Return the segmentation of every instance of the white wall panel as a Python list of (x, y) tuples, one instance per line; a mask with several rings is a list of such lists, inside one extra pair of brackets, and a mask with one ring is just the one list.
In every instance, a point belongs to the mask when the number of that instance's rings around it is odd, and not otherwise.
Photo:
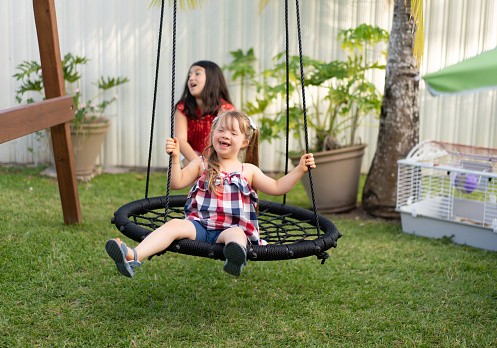
[[(445, 67), (474, 56), (487, 50), (497, 47), (497, 3), (493, 0), (480, 0), (474, 1), (458, 0), (427, 1), (425, 16), (425, 52), (422, 63), (421, 74), (437, 71)], [(433, 139), (470, 145), (497, 148), (497, 91), (490, 91), (459, 96), (431, 97), (421, 82), (420, 109), (420, 140)]]
[[(113, 76), (126, 75), (131, 82), (118, 88), (118, 102), (109, 108), (109, 113), (116, 114), (99, 159), (103, 165), (134, 166), (147, 166), (159, 15), (159, 9), (148, 9), (150, 0), (55, 0), (61, 49), (62, 54), (70, 52), (90, 58), (91, 62), (83, 72), (81, 88), (88, 97), (95, 93), (95, 87), (89, 83), (102, 74)], [(175, 89), (175, 102), (181, 93), (188, 68), (192, 62), (202, 59), (212, 60), (223, 66), (231, 61), (230, 51), (253, 47), (258, 58), (257, 70), (272, 67), (272, 57), (284, 49), (284, 14), (282, 10), (283, 1), (274, 1), (259, 15), (257, 0), (211, 0), (205, 2), (203, 8), (188, 12), (178, 11)], [(494, 0), (428, 0), (425, 9), (425, 53), (421, 69), (422, 73), (434, 71), (497, 46), (497, 7)], [(420, 112), (421, 140), (429, 138), (497, 148), (497, 91), (459, 97), (433, 98), (426, 93), (421, 82)], [(339, 31), (367, 22), (390, 30), (393, 7), (384, 0), (316, 0), (301, 2), (303, 53), (317, 59), (328, 60), (345, 58), (335, 38)], [(39, 59), (31, 0), (0, 0), (0, 81), (0, 109), (16, 106), (14, 96), (18, 83), (12, 78), (16, 65), (25, 60)], [(168, 165), (164, 150), (165, 138), (170, 134), (171, 88), (171, 12), (167, 8), (165, 16), (152, 162), (154, 168)], [(49, 160), (47, 148), (41, 148), (32, 134), (0, 145), (0, 162), (30, 163)], [(277, 141), (272, 144), (262, 143), (262, 169), (271, 171), (283, 169), (283, 142)], [(362, 171), (367, 171), (376, 147), (377, 127), (362, 127), (358, 134), (368, 145)], [(295, 12), (295, 4), (290, 0), (290, 54), (298, 54)], [(230, 80), (229, 85), (235, 105), (239, 106), (240, 98), (238, 86)], [(382, 92), (384, 83), (384, 72), (370, 75)], [(38, 147), (34, 155), (27, 151), (27, 147)], [(246, 99), (254, 95), (252, 91), (247, 91)], [(374, 119), (366, 123), (378, 124)]]

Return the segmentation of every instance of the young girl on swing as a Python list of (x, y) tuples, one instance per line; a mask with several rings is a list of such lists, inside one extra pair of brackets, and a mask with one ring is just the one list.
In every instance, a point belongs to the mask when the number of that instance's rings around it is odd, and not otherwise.
[[(259, 131), (249, 117), (237, 111), (229, 111), (222, 114), (214, 120), (210, 137), (211, 143), (201, 156), (194, 159), (184, 168), (180, 169), (180, 145), (178, 139), (167, 139), (166, 152), (172, 156), (172, 163), (170, 183), (172, 189), (182, 189), (195, 183), (191, 189), (184, 209), (186, 218), (171, 220), (152, 232), (135, 248), (128, 247), (118, 239), (109, 239), (106, 244), (107, 253), (115, 261), (118, 271), (125, 276), (132, 277), (136, 267), (140, 266), (142, 260), (167, 248), (174, 240), (187, 239), (226, 244), (223, 251), (226, 261), (223, 270), (238, 277), (246, 261), (247, 240), (254, 244), (260, 244), (256, 211), (258, 196), (255, 190), (275, 196), (289, 192), (303, 175), (308, 171), (308, 167), (315, 168), (313, 154), (306, 154), (301, 157), (299, 165), (286, 175), (277, 181), (265, 175), (258, 167), (258, 149)], [(244, 154), (246, 164), (240, 161)]]
[(210, 61), (203, 60), (193, 63), (190, 68), (188, 76), (185, 82), (184, 90), (179, 102), (176, 104), (175, 119), (175, 136), (179, 141), (184, 166), (202, 153), (209, 144), (209, 137), (213, 120), (216, 116), (224, 111), (229, 111), (235, 109), (231, 101), (228, 88), (222, 71), (218, 65)]

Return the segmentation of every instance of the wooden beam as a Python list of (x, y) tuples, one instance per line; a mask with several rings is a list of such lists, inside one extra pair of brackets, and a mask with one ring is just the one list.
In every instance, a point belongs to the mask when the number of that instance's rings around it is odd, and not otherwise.
[[(45, 93), (47, 99), (59, 97), (65, 95), (65, 88), (62, 67), (58, 35), (54, 0), (33, 0), (33, 7), (38, 39)], [(69, 123), (65, 123), (51, 127), (52, 141), (56, 168), (64, 220), (65, 224), (81, 223), (81, 214), (76, 176), (75, 172), (71, 138), (70, 136)]]
[(62, 68), (61, 58), (57, 26), (54, 0), (33, 0), (33, 4), (40, 54), (46, 99), (57, 97), (65, 95), (65, 86)]
[(6, 142), (59, 124), (64, 123), (73, 119), (75, 114), (73, 98), (69, 95), (55, 98), (26, 105), (15, 107), (10, 109), (0, 110), (0, 143)]

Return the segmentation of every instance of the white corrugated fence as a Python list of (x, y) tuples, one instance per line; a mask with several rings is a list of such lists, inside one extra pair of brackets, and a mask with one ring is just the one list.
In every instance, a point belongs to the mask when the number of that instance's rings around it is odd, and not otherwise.
[[(108, 109), (113, 121), (98, 162), (105, 166), (147, 166), (158, 30), (160, 12), (158, 8), (149, 9), (150, 0), (55, 0), (61, 51), (62, 55), (68, 52), (88, 57), (92, 60), (84, 70), (80, 87), (87, 98), (95, 94), (95, 88), (91, 83), (101, 75), (112, 76), (127, 76), (131, 81), (117, 89), (118, 101)], [(205, 2), (203, 8), (192, 11), (178, 11), (175, 87), (175, 102), (182, 91), (189, 66), (195, 61), (203, 59), (213, 60), (222, 67), (231, 61), (230, 51), (253, 48), (258, 59), (257, 71), (272, 67), (272, 57), (285, 48), (283, 1), (275, 0), (259, 15), (257, 0), (211, 0)], [(432, 72), (497, 46), (497, 6), (495, 0), (428, 0), (425, 4), (425, 52), (420, 73)], [(421, 82), (420, 114), (421, 140), (431, 139), (497, 148), (497, 92), (487, 92), (465, 96), (436, 98), (429, 96)], [(393, 7), (384, 0), (316, 0), (300, 2), (303, 48), (304, 54), (316, 59), (331, 60), (345, 57), (335, 37), (340, 30), (352, 28), (362, 23), (377, 25), (390, 31)], [(0, 110), (16, 106), (15, 94), (18, 84), (12, 76), (17, 65), (25, 60), (39, 60), (38, 47), (31, 0), (0, 0), (0, 46), (3, 52), (0, 56)], [(168, 161), (164, 151), (165, 138), (170, 135), (171, 91), (171, 11), (167, 8), (165, 16), (152, 161), (152, 167), (165, 167)], [(0, 145), (0, 163), (37, 163), (50, 161), (49, 146), (33, 134)], [(284, 159), (282, 142), (262, 143), (262, 169), (268, 171), (282, 170)], [(359, 135), (363, 141), (369, 144), (363, 164), (363, 173), (368, 170), (376, 147), (377, 127), (360, 127)], [(298, 54), (295, 3), (290, 0), (290, 54)], [(235, 106), (239, 106), (239, 89), (226, 72)], [(384, 71), (370, 76), (382, 92), (384, 83)], [(365, 122), (378, 125), (373, 118)], [(249, 91), (245, 98), (249, 100), (253, 93)]]

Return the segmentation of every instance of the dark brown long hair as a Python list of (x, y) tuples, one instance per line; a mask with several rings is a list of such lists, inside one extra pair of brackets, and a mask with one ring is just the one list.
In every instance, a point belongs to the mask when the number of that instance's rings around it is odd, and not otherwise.
[[(205, 60), (201, 60), (192, 64), (190, 68), (194, 66), (199, 66), (205, 69), (206, 79), (205, 85), (202, 91), (201, 95), (203, 102), (203, 110), (198, 118), (202, 118), (206, 115), (217, 115), (221, 107), (223, 101), (233, 104), (232, 103), (225, 78), (221, 69), (216, 63)], [(183, 102), (185, 103), (184, 112), (187, 117), (191, 119), (197, 119), (196, 111), (197, 107), (195, 97), (192, 96), (189, 90), (188, 85), (189, 76), (187, 75), (182, 96), (176, 105), (176, 109), (179, 103)]]
[(259, 129), (253, 129), (248, 116), (238, 111), (228, 111), (222, 113), (212, 125), (210, 137), (210, 145), (204, 150), (203, 155), (207, 165), (208, 186), (209, 192), (215, 192), (216, 190), (215, 182), (220, 172), (220, 165), (218, 156), (212, 144), (213, 138), (213, 134), (218, 125), (226, 119), (225, 123), (228, 127), (232, 127), (234, 119), (237, 119), (241, 133), (250, 141), (246, 148), (239, 152), (239, 156), (243, 156), (239, 160), (245, 163), (250, 163), (258, 167), (259, 165), (259, 153), (258, 149), (259, 141)]

